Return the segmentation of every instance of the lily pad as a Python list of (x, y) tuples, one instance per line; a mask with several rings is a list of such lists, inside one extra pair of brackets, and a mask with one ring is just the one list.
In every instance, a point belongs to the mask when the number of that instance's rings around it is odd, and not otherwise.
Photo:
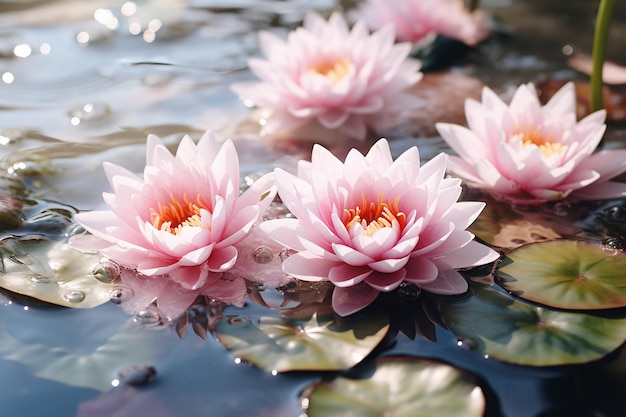
[(17, 240), (5, 239), (0, 244), (0, 266), (2, 273), (0, 277), (0, 287), (18, 294), (25, 295), (51, 304), (75, 308), (92, 308), (105, 303), (110, 300), (109, 292), (112, 287), (111, 283), (104, 283), (95, 278), (94, 274), (98, 274), (98, 270), (93, 268), (100, 262), (100, 255), (81, 253), (71, 248), (65, 243), (46, 240)]
[(40, 343), (26, 342), (11, 334), (4, 321), (0, 321), (0, 357), (4, 359), (14, 361), (21, 364), (38, 377), (72, 386), (88, 388), (103, 391), (110, 389), (115, 380), (115, 372), (134, 365), (154, 362), (161, 357), (173, 346), (172, 337), (163, 337), (163, 332), (145, 331), (132, 324), (120, 326), (118, 330), (100, 346), (90, 352), (84, 352), (79, 349), (74, 350), (63, 346), (51, 346)]
[(616, 249), (589, 242), (570, 240), (556, 240), (526, 245), (510, 252), (497, 269), (497, 276), (501, 286), (521, 298), (553, 307), (576, 310), (593, 310), (626, 307), (626, 279), (624, 273), (626, 269), (626, 254)]
[(424, 417), (464, 417), (483, 416), (485, 407), (485, 398), (481, 389), (465, 374), (452, 366), (416, 358), (404, 357), (389, 357), (377, 359), (375, 372), (368, 379), (354, 379), (339, 377), (329, 382), (321, 382), (314, 386), (305, 401), (308, 406), (306, 412), (308, 417), (340, 416), (345, 417), (376, 417), (380, 416), (411, 417), (417, 416)]
[(607, 318), (583, 313), (559, 311), (531, 305), (515, 300), (491, 287), (473, 284), (470, 289), (469, 297), (462, 300), (441, 300), (441, 313), (446, 324), (464, 345), (492, 358), (511, 363), (533, 366), (548, 366), (584, 363), (599, 359), (618, 348), (626, 339), (626, 318)]
[(308, 320), (297, 320), (278, 317), (262, 317), (258, 319), (239, 316), (227, 316), (217, 324), (214, 332), (218, 340), (235, 356), (273, 373), (300, 370), (342, 370), (350, 368), (359, 363), (375, 349), (385, 336), (389, 326), (386, 314), (375, 314), (353, 319), (338, 319), (333, 316), (321, 320), (316, 314)]

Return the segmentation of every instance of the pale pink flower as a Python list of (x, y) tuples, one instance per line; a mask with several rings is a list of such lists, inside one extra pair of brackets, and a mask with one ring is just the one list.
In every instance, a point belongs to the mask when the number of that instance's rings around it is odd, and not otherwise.
[[(239, 196), (239, 168), (238, 155), (232, 142), (228, 140), (219, 147), (213, 135), (207, 132), (196, 145), (187, 135), (183, 138), (174, 156), (155, 135), (149, 135), (147, 142), (147, 162), (142, 179), (122, 167), (109, 163), (103, 165), (114, 193), (104, 193), (103, 197), (110, 210), (78, 213), (76, 220), (99, 241), (91, 247), (123, 266), (147, 276), (166, 276), (186, 289), (194, 290), (203, 287), (207, 281), (214, 282), (224, 272), (232, 268), (238, 257), (236, 245), (249, 234), (275, 195), (274, 174), (266, 174)], [(88, 240), (74, 243), (83, 250), (92, 243)]]
[(448, 165), (449, 172), (467, 181), (470, 186), (484, 189), (511, 202), (527, 204), (562, 199), (570, 195), (582, 199), (601, 199), (626, 196), (626, 184), (607, 181), (626, 170), (626, 150), (611, 149), (593, 153), (605, 132), (605, 110), (598, 111), (577, 122), (576, 117), (576, 100), (574, 84), (568, 83), (543, 107), (532, 84), (522, 85), (516, 91), (509, 106), (505, 103), (489, 88), (483, 88), (482, 103), (468, 99), (465, 107), (469, 129), (458, 125), (442, 123), (435, 125), (443, 138), (459, 156), (451, 156)]
[(234, 84), (232, 88), (242, 99), (251, 101), (257, 106), (274, 111), (260, 133), (267, 134), (287, 132), (303, 126), (311, 121), (317, 121), (326, 129), (339, 129), (350, 137), (364, 138), (368, 128), (377, 129), (388, 127), (394, 120), (392, 115), (400, 111), (416, 107), (421, 102), (406, 90), (420, 80), (419, 62), (407, 58), (410, 51), (410, 44), (394, 44), (394, 30), (390, 24), (371, 35), (363, 22), (357, 22), (350, 31), (342, 14), (334, 13), (327, 22), (318, 13), (310, 12), (305, 17), (304, 26), (290, 32), (286, 42), (270, 32), (260, 32), (260, 47), (266, 59), (249, 59), (250, 70), (260, 78), (261, 82), (242, 82)]
[(485, 39), (489, 34), (488, 22), (485, 14), (479, 11), (470, 12), (465, 9), (463, 0), (367, 0), (351, 13), (352, 18), (364, 20), (370, 29), (375, 30), (387, 24), (392, 23), (396, 31), (396, 37), (397, 41), (417, 43), (437, 33), (473, 46)]
[(374, 300), (380, 292), (392, 291), (403, 282), (414, 284), (427, 291), (440, 294), (457, 294), (466, 291), (468, 282), (454, 269), (486, 264), (498, 258), (498, 253), (473, 240), (473, 234), (466, 230), (484, 208), (484, 202), (457, 202), (461, 192), (460, 179), (444, 179), (446, 155), (440, 154), (421, 167), (418, 149), (413, 146), (393, 162), (387, 141), (381, 138), (365, 156), (352, 148), (343, 163), (320, 145), (314, 145), (311, 162), (300, 161), (297, 177), (280, 169), (275, 171), (279, 195), (284, 203), (296, 217), (264, 221), (259, 227), (286, 247), (298, 251), (283, 262), (283, 270), (297, 279), (309, 281), (330, 280), (335, 286), (332, 302), (334, 310), (341, 315), (347, 315), (362, 309)]

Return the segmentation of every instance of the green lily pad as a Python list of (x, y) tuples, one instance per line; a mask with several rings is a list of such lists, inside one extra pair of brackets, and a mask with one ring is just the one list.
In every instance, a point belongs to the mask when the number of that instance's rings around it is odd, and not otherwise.
[(368, 379), (354, 379), (339, 377), (329, 382), (322, 382), (313, 386), (304, 402), (308, 405), (306, 412), (308, 417), (326, 417), (330, 416), (355, 417), (376, 417), (380, 416), (411, 417), (417, 416), (424, 417), (464, 417), (483, 416), (485, 408), (485, 398), (481, 389), (465, 374), (452, 366), (416, 358), (404, 357), (388, 357), (377, 359), (375, 372)]
[(450, 330), (458, 337), (462, 344), (492, 358), (507, 362), (532, 366), (548, 366), (584, 363), (599, 359), (618, 348), (626, 339), (626, 318), (607, 318), (583, 313), (558, 311), (531, 305), (515, 300), (491, 287), (473, 284), (470, 289), (469, 297), (462, 300), (441, 300), (440, 306), (443, 319)]
[(593, 310), (626, 307), (626, 254), (616, 249), (606, 248), (600, 244), (571, 240), (556, 240), (526, 245), (510, 252), (497, 269), (498, 282), (502, 287), (521, 298), (553, 307), (576, 310)]
[(217, 325), (214, 332), (218, 340), (235, 356), (273, 373), (300, 370), (341, 370), (350, 368), (359, 363), (374, 350), (386, 335), (389, 326), (387, 316), (382, 314), (367, 316), (359, 316), (360, 319), (338, 319), (332, 316), (322, 320), (315, 315), (308, 320), (298, 320), (279, 317), (263, 317), (259, 319), (237, 316), (225, 316)]
[(165, 354), (169, 349), (173, 348), (175, 339), (163, 336), (163, 332), (144, 331), (136, 325), (123, 325), (100, 346), (90, 352), (85, 352), (78, 349), (74, 350), (64, 346), (51, 346), (40, 343), (26, 342), (10, 333), (5, 322), (0, 320), (0, 358), (20, 363), (36, 376), (68, 385), (106, 391), (119, 382), (116, 373), (125, 367), (154, 362)]
[(74, 308), (92, 308), (105, 303), (111, 299), (109, 294), (112, 284), (99, 281), (94, 274), (99, 274), (98, 270), (93, 268), (100, 262), (100, 255), (82, 253), (73, 249), (65, 243), (46, 240), (6, 240), (0, 242), (0, 268), (2, 272), (0, 276), (0, 287), (18, 294), (25, 295), (52, 304)]

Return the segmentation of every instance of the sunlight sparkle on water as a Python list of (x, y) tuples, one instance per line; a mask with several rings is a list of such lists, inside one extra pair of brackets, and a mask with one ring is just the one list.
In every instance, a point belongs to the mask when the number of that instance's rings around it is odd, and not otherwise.
[(32, 48), (29, 45), (25, 44), (20, 44), (15, 46), (14, 51), (14, 55), (18, 57), (23, 58), (30, 56), (32, 52)]
[(4, 72), (2, 75), (2, 81), (6, 83), (7, 84), (11, 84), (14, 80), (14, 75), (10, 72)]

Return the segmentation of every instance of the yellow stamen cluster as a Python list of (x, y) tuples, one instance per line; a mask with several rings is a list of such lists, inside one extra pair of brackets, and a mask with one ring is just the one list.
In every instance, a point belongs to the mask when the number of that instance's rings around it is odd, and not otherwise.
[(560, 143), (549, 140), (544, 137), (539, 129), (528, 128), (520, 132), (516, 133), (513, 137), (520, 138), (524, 146), (536, 145), (542, 153), (545, 158), (555, 155), (560, 155), (568, 148)]
[[(202, 227), (201, 214), (201, 209), (208, 209), (201, 196), (197, 195), (195, 201), (190, 201), (185, 193), (183, 196), (182, 202), (170, 193), (170, 201), (166, 204), (158, 203), (158, 209), (150, 208), (150, 217), (152, 225), (156, 228), (176, 235), (180, 234), (184, 226), (198, 227)], [(210, 230), (210, 225), (206, 228)]]
[(401, 230), (406, 226), (406, 214), (400, 211), (398, 206), (401, 197), (396, 197), (393, 203), (384, 202), (382, 194), (379, 194), (377, 202), (368, 202), (364, 193), (362, 197), (361, 205), (354, 208), (344, 209), (343, 223), (348, 230), (355, 224), (360, 224), (367, 236), (371, 236), (376, 232), (386, 227), (392, 227), (393, 221), (397, 221)]
[(319, 74), (325, 77), (333, 84), (338, 82), (349, 72), (352, 67), (352, 62), (346, 58), (341, 59), (333, 62), (321, 62), (309, 68), (307, 72), (315, 73)]

